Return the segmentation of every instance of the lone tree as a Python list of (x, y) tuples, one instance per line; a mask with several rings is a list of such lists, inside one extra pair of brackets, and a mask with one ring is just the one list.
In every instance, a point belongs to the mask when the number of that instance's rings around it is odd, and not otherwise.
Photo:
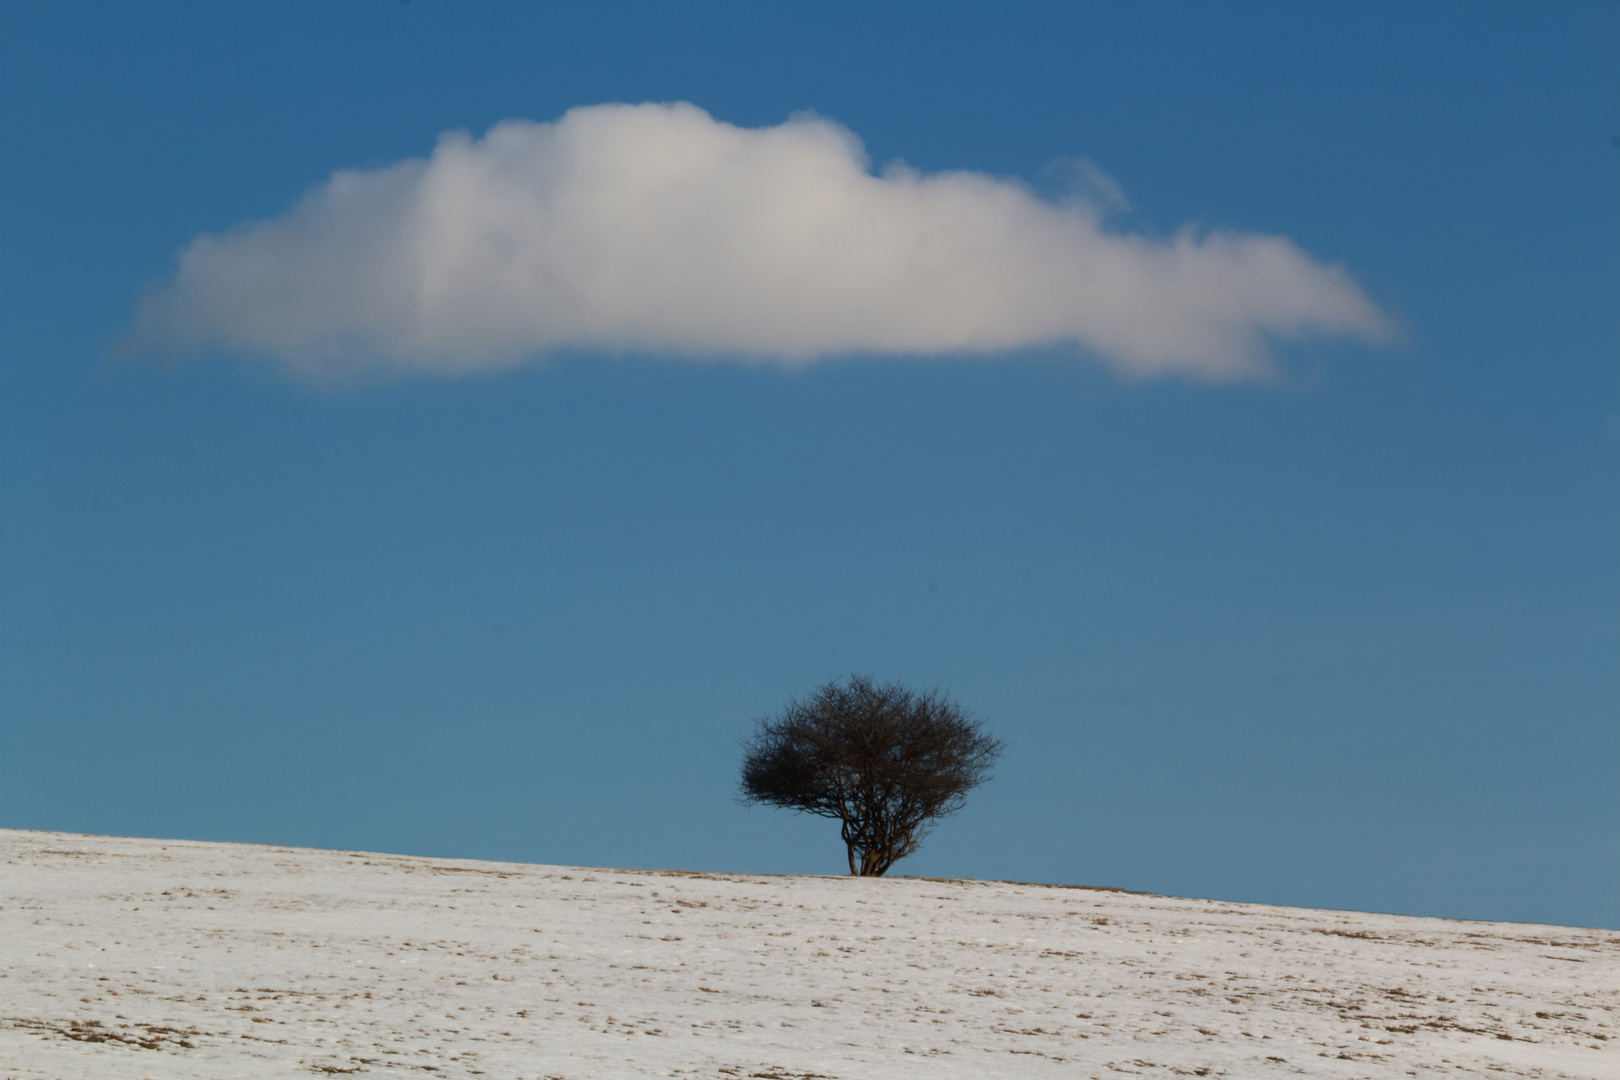
[(803, 700), (792, 699), (778, 714), (757, 720), (755, 731), (745, 742), (740, 799), (747, 804), (764, 804), (840, 820), (851, 875), (880, 876), (918, 848), (929, 824), (962, 808), (967, 793), (987, 781), (1004, 744), (984, 734), (981, 723), (940, 691), (915, 692), (897, 683), (881, 686), (864, 676), (853, 676), (844, 684), (829, 681)]

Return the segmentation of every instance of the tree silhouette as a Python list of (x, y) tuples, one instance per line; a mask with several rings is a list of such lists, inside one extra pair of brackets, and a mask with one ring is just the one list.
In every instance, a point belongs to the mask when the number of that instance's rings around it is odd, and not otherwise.
[(866, 676), (851, 676), (846, 683), (829, 681), (803, 700), (793, 699), (777, 715), (761, 718), (745, 744), (740, 797), (745, 804), (764, 804), (840, 820), (851, 875), (882, 876), (900, 859), (915, 852), (931, 823), (962, 808), (967, 793), (986, 781), (1004, 745), (983, 732), (981, 723), (940, 691), (915, 692), (897, 683), (881, 686)]

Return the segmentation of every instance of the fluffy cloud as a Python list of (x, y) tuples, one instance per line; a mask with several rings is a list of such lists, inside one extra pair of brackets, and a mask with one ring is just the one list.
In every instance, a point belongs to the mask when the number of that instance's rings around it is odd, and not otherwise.
[[(556, 348), (573, 347), (792, 363), (841, 354), (982, 354), (1073, 342), (1125, 374), (1232, 378), (1264, 371), (1267, 339), (1336, 333), (1378, 339), (1387, 321), (1341, 268), (1315, 260), (1284, 237), (1220, 231), (1153, 238), (1109, 229), (1098, 198), (1048, 202), (1017, 183), (966, 171), (923, 174), (898, 166), (874, 175), (856, 137), (823, 118), (796, 118), (775, 128), (747, 129), (721, 123), (693, 105), (579, 107), (552, 123), (504, 122), (479, 139), (446, 133), (430, 156), (370, 171), (340, 171), (280, 217), (197, 238), (182, 250), (176, 275), (144, 297), (134, 337), (147, 349), (220, 348), (267, 355), (315, 378), (368, 369), (454, 374), (511, 366)], [(1092, 190), (1119, 191), (1087, 162)]]

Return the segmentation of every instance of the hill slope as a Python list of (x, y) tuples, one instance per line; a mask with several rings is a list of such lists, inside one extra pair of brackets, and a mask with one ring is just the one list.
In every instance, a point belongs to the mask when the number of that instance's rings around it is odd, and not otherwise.
[(1620, 932), (1228, 904), (1096, 890), (963, 881), (749, 876), (579, 869), (267, 847), (0, 831), (0, 1080), (163, 1077), (236, 1078), (365, 1072), (419, 1077), (586, 1078), (661, 1076), (796, 1078), (1227, 1076), (1395, 1077), (1446, 1074), (1602, 1079), (1620, 1073)]

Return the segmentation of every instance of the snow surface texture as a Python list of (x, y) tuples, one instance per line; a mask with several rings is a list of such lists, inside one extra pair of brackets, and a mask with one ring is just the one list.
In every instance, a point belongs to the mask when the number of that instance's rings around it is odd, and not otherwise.
[(1226, 1076), (1398, 1077), (1425, 1076), (1620, 1077), (1620, 932), (1229, 904), (1090, 889), (963, 881), (752, 876), (588, 869), (0, 830), (0, 1079), (278, 1077), (363, 1072), (421, 1077), (594, 1078), (657, 1076), (803, 1078)]

